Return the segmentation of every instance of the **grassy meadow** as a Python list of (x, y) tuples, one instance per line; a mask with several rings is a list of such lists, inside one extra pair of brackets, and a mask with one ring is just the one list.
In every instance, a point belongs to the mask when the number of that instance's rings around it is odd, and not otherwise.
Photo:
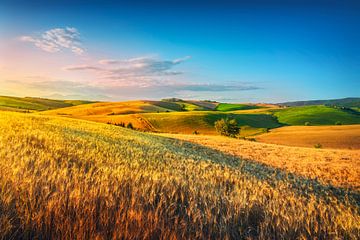
[(219, 111), (229, 111), (242, 110), (257, 109), (262, 107), (260, 107), (255, 105), (243, 104), (237, 104), (225, 103), (221, 103), (217, 105), (216, 110)]
[(5, 239), (202, 239), (358, 239), (360, 235), (359, 193), (354, 190), (326, 184), (299, 174), (254, 161), (248, 161), (241, 157), (198, 144), (126, 129), (107, 124), (97, 123), (58, 116), (41, 116), (32, 114), (0, 112), (0, 214), (0, 236)]
[(274, 116), (278, 118), (279, 123), (287, 125), (304, 125), (307, 123), (310, 125), (334, 125), (338, 123), (343, 124), (360, 124), (360, 114), (355, 112), (351, 112), (337, 108), (321, 105), (316, 105), (314, 106), (288, 107), (284, 109), (278, 110), (274, 110)]
[(18, 97), (0, 96), (0, 110), (17, 111), (41, 111), (60, 108), (69, 107), (84, 104), (93, 103), (89, 101), (77, 100), (57, 100), (41, 98), (26, 97), (22, 98)]

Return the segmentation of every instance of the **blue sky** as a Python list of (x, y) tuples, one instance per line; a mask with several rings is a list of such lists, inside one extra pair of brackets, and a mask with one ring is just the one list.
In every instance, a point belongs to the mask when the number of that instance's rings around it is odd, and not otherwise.
[[(337, 98), (359, 96), (360, 83), (360, 4), (353, 1), (260, 1), (184, 1), (143, 1), (115, 3), (108, 1), (63, 1), (56, 3), (45, 1), (15, 1), (0, 1), (0, 50), (3, 54), (0, 58), (0, 82), (3, 87), (0, 91), (1, 95), (35, 95), (45, 97), (81, 98), (106, 100), (149, 99), (169, 97), (208, 99), (231, 102), (277, 102), (293, 100)], [(64, 37), (71, 42), (58, 42)]]

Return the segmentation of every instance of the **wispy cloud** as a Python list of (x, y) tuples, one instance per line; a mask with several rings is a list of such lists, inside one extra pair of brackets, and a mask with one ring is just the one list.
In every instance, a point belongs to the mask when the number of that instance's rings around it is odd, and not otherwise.
[(190, 59), (189, 56), (172, 60), (163, 60), (153, 57), (142, 57), (126, 59), (103, 59), (98, 61), (97, 64), (87, 65), (75, 65), (63, 67), (63, 70), (70, 71), (84, 71), (93, 74), (94, 79), (88, 83), (92, 90), (96, 90), (96, 92), (114, 98), (121, 96), (127, 98), (134, 96), (153, 97), (176, 96), (180, 96), (179, 94), (191, 92), (214, 92), (218, 93), (255, 90), (260, 88), (249, 83), (243, 82), (223, 84), (218, 84), (191, 82), (174, 78), (177, 75), (183, 74), (183, 72), (173, 70), (176, 66)]
[(55, 78), (43, 76), (24, 76), (19, 79), (5, 80), (0, 80), (0, 85), (4, 88), (0, 90), (3, 95), (2, 90), (10, 94), (9, 90), (12, 89), (15, 95), (25, 95), (58, 98), (57, 96), (63, 95), (69, 98), (75, 98), (93, 100), (102, 100), (106, 101), (110, 100), (145, 99), (157, 99), (169, 97), (175, 97), (191, 99), (198, 99), (205, 98), (214, 99), (227, 98), (236, 92), (260, 89), (260, 88), (249, 83), (243, 83), (223, 85), (219, 84), (194, 83), (164, 82), (140, 87), (132, 85), (119, 85), (103, 84), (91, 82), (67, 81)]
[(118, 60), (110, 59), (103, 59), (98, 61), (98, 64), (92, 65), (75, 65), (63, 67), (63, 70), (72, 71), (93, 71), (96, 75), (96, 79), (101, 82), (117, 86), (152, 86), (166, 83), (172, 80), (169, 77), (182, 74), (184, 72), (171, 70), (176, 66), (191, 58), (187, 56), (187, 57), (171, 60), (162, 60), (152, 57), (142, 57)]
[(220, 92), (237, 91), (256, 90), (260, 89), (262, 88), (256, 86), (245, 83), (240, 83), (242, 84), (232, 84), (226, 85), (228, 84), (223, 85), (217, 84), (190, 84), (182, 85), (178, 86), (179, 90), (184, 90), (198, 92), (198, 91), (209, 92)]
[(50, 53), (58, 52), (64, 49), (68, 49), (74, 53), (79, 55), (83, 54), (85, 50), (83, 48), (81, 44), (80, 38), (80, 34), (76, 28), (70, 27), (64, 28), (57, 28), (51, 29), (39, 35), (25, 36), (21, 36), (19, 39), (24, 42), (32, 43), (37, 47), (47, 52), (52, 52)]
[(87, 65), (68, 65), (70, 66), (66, 66), (62, 68), (63, 70), (70, 71), (89, 70), (100, 71), (104, 71), (104, 69), (101, 69), (103, 68)]

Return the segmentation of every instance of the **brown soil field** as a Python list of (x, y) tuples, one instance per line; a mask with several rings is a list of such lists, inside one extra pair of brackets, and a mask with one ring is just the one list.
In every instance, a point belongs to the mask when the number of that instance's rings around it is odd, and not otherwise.
[(262, 142), (269, 143), (292, 146), (310, 147), (313, 148), (317, 144), (321, 144), (322, 148), (354, 149), (360, 149), (360, 125), (342, 125), (340, 126), (288, 126), (270, 130), (270, 132), (256, 136), (256, 140)]
[(279, 145), (255, 142), (218, 136), (191, 135), (171, 134), (160, 134), (163, 136), (189, 141), (218, 150), (222, 152), (246, 159), (258, 162), (285, 170), (289, 172), (309, 178), (315, 179), (324, 184), (330, 184), (337, 187), (349, 188), (358, 191), (360, 190), (360, 150), (321, 149), (285, 146)]

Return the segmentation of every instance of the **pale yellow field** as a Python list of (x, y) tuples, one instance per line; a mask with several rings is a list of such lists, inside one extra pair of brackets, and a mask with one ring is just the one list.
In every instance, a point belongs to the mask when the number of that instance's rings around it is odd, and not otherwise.
[(355, 189), (360, 190), (360, 150), (313, 149), (307, 148), (283, 146), (279, 145), (262, 143), (217, 136), (181, 135), (182, 134), (161, 134), (164, 136), (190, 141), (208, 147), (245, 159), (247, 159), (275, 167), (312, 179), (318, 178), (319, 181), (325, 184), (329, 183), (335, 186)]
[(67, 116), (78, 117), (96, 115), (101, 115), (105, 116), (110, 115), (115, 115), (130, 114), (148, 112), (165, 111), (166, 109), (151, 104), (151, 101), (142, 101), (137, 101), (113, 102), (102, 102), (93, 104), (83, 105), (53, 110), (45, 112), (45, 114), (54, 115), (62, 115)]
[(270, 130), (271, 132), (256, 136), (256, 140), (261, 142), (278, 144), (292, 146), (314, 147), (315, 144), (321, 144), (322, 148), (356, 149), (360, 149), (360, 125), (344, 125), (340, 126), (288, 126)]
[(142, 117), (139, 113), (151, 112), (163, 112), (168, 110), (166, 109), (152, 104), (152, 101), (128, 101), (124, 102), (104, 102), (59, 109), (47, 111), (38, 114), (62, 116), (86, 120), (104, 123), (109, 123), (113, 124), (118, 123), (123, 123), (127, 124), (131, 122), (135, 128), (150, 131), (154, 130), (150, 123), (146, 119)]

